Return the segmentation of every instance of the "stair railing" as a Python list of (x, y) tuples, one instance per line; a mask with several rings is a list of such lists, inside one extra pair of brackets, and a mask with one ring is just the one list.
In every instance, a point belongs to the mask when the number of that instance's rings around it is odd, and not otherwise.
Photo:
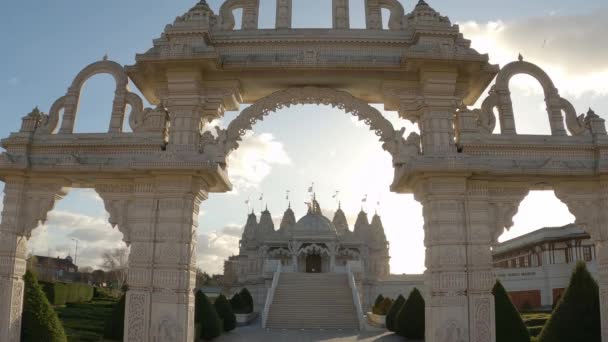
[(273, 277), (272, 285), (268, 291), (264, 308), (262, 315), (262, 328), (266, 328), (269, 311), (274, 298), (274, 294), (277, 287), (280, 275), (282, 268), (281, 262), (279, 262)]
[(359, 292), (357, 287), (353, 270), (351, 264), (348, 262), (346, 267), (349, 284), (352, 294), (355, 307), (360, 330), (365, 330), (364, 316)]

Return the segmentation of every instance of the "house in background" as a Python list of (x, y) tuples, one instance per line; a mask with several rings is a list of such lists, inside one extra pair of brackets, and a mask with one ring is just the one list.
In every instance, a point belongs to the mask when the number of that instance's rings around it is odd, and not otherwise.
[(78, 266), (73, 263), (73, 259), (69, 256), (62, 258), (56, 257), (56, 258), (41, 256), (30, 256), (27, 261), (28, 268), (34, 271), (40, 281), (55, 282), (53, 281), (68, 282), (72, 282), (76, 281), (79, 275), (78, 270)]
[(550, 308), (555, 305), (569, 284), (571, 274), (577, 262), (581, 261), (585, 262), (591, 274), (597, 281), (597, 264), (595, 247), (593, 242), (585, 231), (573, 224), (560, 227), (547, 227), (501, 243), (494, 247), (493, 252), (494, 270), (497, 277), (502, 283), (509, 294), (514, 305), (520, 310), (542, 308)]

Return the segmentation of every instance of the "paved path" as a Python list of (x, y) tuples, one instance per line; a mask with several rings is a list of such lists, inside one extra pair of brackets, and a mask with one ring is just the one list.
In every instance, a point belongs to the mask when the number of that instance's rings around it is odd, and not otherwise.
[(313, 330), (272, 330), (262, 329), (259, 323), (245, 327), (239, 327), (230, 333), (223, 335), (214, 341), (221, 342), (403, 342), (407, 340), (386, 331), (364, 332), (353, 331)]

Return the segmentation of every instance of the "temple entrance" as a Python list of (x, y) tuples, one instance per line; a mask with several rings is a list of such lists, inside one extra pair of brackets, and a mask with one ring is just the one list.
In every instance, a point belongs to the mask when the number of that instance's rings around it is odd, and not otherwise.
[(306, 256), (306, 273), (321, 273), (322, 267), (322, 260), (321, 255), (315, 254), (311, 255)]

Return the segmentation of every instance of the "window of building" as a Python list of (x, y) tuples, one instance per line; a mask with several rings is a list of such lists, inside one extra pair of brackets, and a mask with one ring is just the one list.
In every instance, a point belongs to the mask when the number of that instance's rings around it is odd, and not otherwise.
[(589, 262), (593, 259), (591, 246), (583, 246), (583, 255), (584, 261)]

